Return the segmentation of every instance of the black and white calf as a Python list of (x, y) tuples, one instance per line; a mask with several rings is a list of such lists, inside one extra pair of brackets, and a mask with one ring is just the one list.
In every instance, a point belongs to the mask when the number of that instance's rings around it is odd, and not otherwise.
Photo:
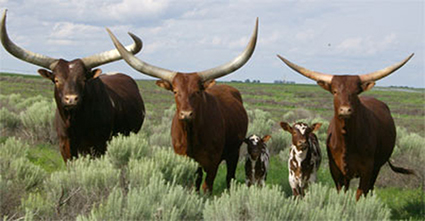
[(281, 122), (280, 125), (284, 130), (292, 134), (292, 144), (290, 149), (290, 153), (288, 161), (289, 175), (289, 180), (294, 196), (305, 196), (305, 190), (308, 186), (310, 182), (316, 182), (317, 172), (321, 162), (321, 153), (318, 140), (314, 132), (318, 130), (321, 126), (321, 123), (316, 123), (309, 127), (306, 123), (295, 123), (292, 127), (286, 122)]
[(270, 135), (265, 135), (262, 139), (256, 135), (252, 135), (247, 138), (243, 141), (247, 144), (248, 153), (246, 159), (245, 167), (246, 179), (246, 183), (248, 186), (255, 185), (264, 186), (267, 174), (267, 171), (269, 163), (269, 152), (266, 143), (271, 137)]

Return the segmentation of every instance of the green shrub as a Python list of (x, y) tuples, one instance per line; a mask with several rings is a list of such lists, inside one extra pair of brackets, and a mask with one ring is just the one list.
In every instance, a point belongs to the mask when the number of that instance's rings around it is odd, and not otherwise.
[(228, 192), (223, 193), (220, 197), (216, 196), (212, 199), (207, 200), (203, 214), (205, 220), (284, 220), (283, 215), (284, 211), (282, 209), (286, 206), (282, 204), (286, 202), (285, 195), (278, 186), (273, 186), (270, 188), (259, 188), (255, 186), (249, 188), (246, 185), (233, 182)]
[(29, 149), (29, 145), (26, 145), (28, 144), (22, 142), (21, 140), (14, 137), (9, 137), (4, 143), (0, 144), (0, 158), (3, 158), (8, 160), (17, 159), (22, 157), (26, 157)]
[(248, 126), (247, 136), (249, 136), (253, 134), (258, 134), (256, 135), (262, 136), (267, 134), (271, 135), (273, 127), (276, 126), (276, 122), (272, 121), (270, 113), (264, 111), (259, 109), (254, 109), (256, 110), (247, 110), (249, 122), (249, 128)]
[(121, 168), (127, 165), (130, 159), (139, 159), (143, 157), (150, 156), (153, 148), (150, 148), (148, 143), (146, 139), (133, 133), (129, 136), (125, 136), (121, 135), (115, 137), (109, 142), (107, 151), (106, 156), (116, 168)]
[(220, 197), (216, 197), (207, 201), (204, 210), (204, 219), (207, 220), (388, 220), (390, 217), (390, 210), (376, 197), (361, 198), (358, 203), (355, 200), (355, 195), (354, 191), (350, 191), (346, 194), (342, 193), (338, 194), (334, 188), (330, 188), (319, 184), (312, 184), (309, 189), (306, 195), (303, 199), (285, 198), (285, 194), (276, 185), (269, 188), (248, 187), (244, 185), (233, 184), (229, 191), (225, 193)]
[(194, 183), (196, 176), (196, 171), (199, 166), (200, 165), (188, 157), (175, 154), (172, 150), (168, 149), (161, 149), (154, 154), (153, 159), (159, 169), (163, 175), (164, 179), (169, 182), (176, 182), (181, 185), (191, 187)]
[[(88, 157), (81, 157), (67, 163), (67, 170), (63, 171), (59, 171), (52, 173), (48, 179), (46, 179), (43, 191), (43, 200), (37, 198), (29, 199), (22, 204), (31, 206), (26, 208), (27, 215), (37, 214), (40, 219), (73, 219), (80, 214), (87, 214), (95, 204), (106, 198), (113, 189), (119, 186), (120, 170), (116, 169), (110, 162), (103, 157), (96, 159), (91, 159)], [(43, 215), (39, 211), (44, 211)], [(35, 198), (40, 196), (31, 196)]]
[(53, 124), (55, 112), (55, 104), (52, 102), (44, 101), (40, 101), (33, 104), (29, 107), (25, 111), (20, 113), (21, 120), (24, 128), (23, 132), (33, 141), (46, 141), (52, 143), (55, 141), (56, 134), (53, 127)]
[(12, 137), (8, 139), (2, 144), (0, 144), (0, 201), (1, 215), (3, 218), (23, 214), (19, 207), (22, 198), (25, 198), (27, 194), (42, 188), (42, 185), (46, 177), (45, 171), (41, 168), (33, 164), (26, 158), (29, 146), (21, 141)]
[(181, 186), (165, 182), (156, 176), (152, 176), (147, 187), (134, 188), (130, 188), (126, 196), (118, 189), (114, 189), (107, 199), (97, 207), (92, 210), (88, 217), (79, 216), (77, 220), (198, 220), (202, 219), (203, 201), (197, 194), (192, 191), (188, 191)]
[(173, 104), (169, 108), (165, 110), (160, 122), (158, 122), (160, 123), (155, 125), (150, 122), (146, 125), (145, 124), (143, 130), (146, 130), (149, 135), (149, 144), (156, 146), (160, 146), (167, 147), (171, 146), (172, 142), (171, 141), (171, 129), (172, 119), (173, 119), (176, 108), (175, 104)]
[(3, 132), (5, 130), (14, 131), (20, 126), (21, 122), (19, 115), (16, 114), (3, 107), (3, 108), (0, 109), (0, 128)]

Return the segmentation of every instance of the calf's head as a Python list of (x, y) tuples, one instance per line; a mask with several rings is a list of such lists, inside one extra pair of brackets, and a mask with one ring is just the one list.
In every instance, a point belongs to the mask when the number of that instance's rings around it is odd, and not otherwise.
[(176, 113), (180, 121), (191, 121), (196, 117), (199, 106), (205, 99), (205, 90), (215, 84), (214, 79), (227, 75), (235, 71), (244, 65), (249, 59), (253, 53), (256, 45), (258, 25), (258, 19), (257, 19), (254, 31), (248, 45), (242, 53), (231, 61), (223, 65), (203, 71), (191, 73), (182, 73), (165, 69), (148, 64), (137, 58), (127, 51), (111, 32), (107, 29), (115, 46), (121, 54), (124, 59), (131, 67), (144, 74), (161, 79), (156, 82), (158, 86), (171, 91), (174, 93), (177, 111)]
[(308, 139), (311, 133), (318, 131), (322, 124), (320, 123), (315, 123), (310, 126), (306, 124), (301, 122), (293, 124), (293, 126), (291, 126), (286, 122), (280, 122), (280, 127), (281, 125), (282, 129), (288, 132), (292, 135), (292, 144), (296, 147), (298, 151), (303, 151), (307, 149), (309, 144)]
[(325, 74), (318, 72), (312, 71), (297, 65), (278, 55), (281, 60), (292, 69), (301, 74), (311, 79), (316, 81), (319, 86), (333, 94), (334, 98), (334, 112), (337, 117), (341, 119), (347, 119), (356, 114), (357, 108), (360, 105), (359, 94), (374, 87), (376, 81), (387, 76), (397, 70), (405, 64), (414, 54), (412, 54), (400, 62), (381, 70), (366, 74), (358, 75), (337, 75)]
[[(76, 59), (72, 61), (68, 61), (61, 59), (52, 58), (47, 56), (29, 51), (18, 46), (9, 39), (6, 28), (6, 16), (7, 10), (5, 10), (3, 14), (1, 22), (0, 37), (1, 43), (8, 52), (17, 58), (29, 63), (45, 68), (37, 71), (42, 76), (52, 81), (55, 86), (55, 96), (57, 104), (69, 109), (75, 108), (80, 104), (83, 97), (83, 93), (86, 82), (96, 77), (101, 73), (101, 69), (96, 69), (92, 70), (92, 68), (121, 59), (121, 56), (116, 49), (97, 54), (80, 59)], [(135, 43), (127, 47), (130, 53), (136, 53), (140, 51), (142, 47), (142, 43), (140, 39), (132, 35), (132, 37)]]
[(266, 148), (266, 143), (271, 137), (270, 135), (266, 135), (262, 138), (254, 134), (255, 135), (248, 136), (250, 137), (244, 139), (244, 143), (248, 144), (247, 145), (248, 154), (250, 155), (251, 159), (255, 160), (259, 159), (258, 158), (261, 154), (267, 147)]

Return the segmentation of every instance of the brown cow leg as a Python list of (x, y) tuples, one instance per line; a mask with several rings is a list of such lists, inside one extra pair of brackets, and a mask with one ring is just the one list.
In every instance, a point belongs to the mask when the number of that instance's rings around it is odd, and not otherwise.
[(198, 167), (198, 168), (196, 172), (197, 175), (195, 185), (195, 189), (198, 193), (199, 192), (203, 177), (203, 171), (202, 167)]
[(207, 174), (206, 175), (205, 181), (202, 188), (203, 188), (204, 193), (207, 193), (211, 194), (213, 189), (213, 185), (216, 175), (218, 167), (218, 165), (217, 165), (213, 167), (215, 168), (211, 168), (211, 169), (206, 171)]
[(372, 178), (372, 172), (368, 172), (363, 176), (360, 177), (360, 181), (359, 188), (357, 190), (356, 197), (356, 201), (358, 201), (362, 194), (366, 197), (370, 189), (370, 185)]
[[(348, 190), (349, 183), (349, 181), (347, 182), (345, 178), (333, 160), (330, 155), (329, 160), (329, 165), (330, 171), (338, 192), (341, 190), (344, 185), (345, 185)], [(347, 184), (348, 182), (348, 185), (345, 184)]]
[(59, 141), (59, 146), (61, 154), (65, 163), (70, 159), (71, 159), (70, 140), (66, 138), (60, 138)]
[(230, 184), (232, 179), (235, 179), (235, 174), (237, 166), (239, 155), (238, 153), (228, 157), (227, 161), (226, 159), (227, 169), (227, 173), (226, 180), (227, 188), (230, 188)]
[(93, 153), (92, 154), (93, 157), (99, 157), (105, 154), (107, 147), (106, 141), (105, 143), (100, 144), (95, 146), (94, 149)]
[(380, 167), (377, 170), (376, 167), (373, 171), (372, 176), (370, 182), (369, 188), (371, 191), (371, 195), (373, 194), (374, 186), (375, 183), (379, 173)]

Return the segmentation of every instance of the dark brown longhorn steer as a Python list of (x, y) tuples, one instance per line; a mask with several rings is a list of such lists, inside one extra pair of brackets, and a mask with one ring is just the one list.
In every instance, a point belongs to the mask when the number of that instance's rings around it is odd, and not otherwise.
[(227, 64), (205, 71), (185, 74), (164, 69), (150, 65), (140, 60), (127, 51), (109, 30), (110, 35), (115, 45), (128, 64), (140, 72), (161, 79), (156, 82), (157, 85), (173, 92), (177, 109), (172, 122), (171, 133), (173, 146), (176, 153), (182, 155), (186, 155), (192, 158), (200, 164), (197, 173), (196, 190), (199, 190), (203, 175), (202, 168), (206, 171), (206, 178), (203, 187), (204, 192), (212, 190), (219, 163), (224, 159), (227, 164), (227, 186), (234, 177), (239, 155), (239, 148), (245, 137), (248, 123), (247, 114), (243, 106), (241, 96), (238, 90), (226, 85), (215, 85), (215, 79), (231, 73), (244, 65), (250, 58), (256, 45), (258, 22), (257, 20), (254, 32), (248, 45), (244, 52)]
[[(34, 53), (21, 48), (14, 44), (8, 37), (5, 26), (6, 18), (5, 10), (1, 23), (0, 38), (5, 49), (14, 56), (22, 60), (50, 70), (38, 69), (40, 75), (54, 82), (54, 95), (57, 107), (55, 118), (55, 125), (59, 141), (60, 151), (65, 162), (73, 157), (78, 157), (78, 153), (85, 154), (89, 153), (95, 156), (102, 154), (106, 151), (107, 141), (114, 135), (121, 133), (127, 135), (131, 132), (139, 132), (144, 119), (144, 104), (134, 80), (124, 74), (100, 75), (101, 69), (92, 70), (94, 67), (121, 59), (120, 55), (116, 49), (107, 52), (68, 62), (62, 59), (57, 59)], [(133, 54), (141, 51), (142, 43), (137, 37), (132, 36), (135, 43), (128, 48)]]
[(314, 80), (324, 89), (332, 93), (334, 97), (334, 115), (328, 128), (327, 149), (331, 174), (338, 191), (344, 186), (346, 191), (349, 187), (350, 181), (353, 178), (360, 177), (360, 181), (356, 196), (357, 201), (363, 193), (365, 197), (369, 190), (373, 190), (376, 179), (382, 165), (388, 162), (392, 170), (399, 173), (409, 174), (413, 174), (412, 170), (396, 167), (391, 164), (389, 160), (394, 148), (396, 136), (396, 128), (388, 106), (384, 103), (374, 98), (370, 97), (358, 96), (361, 92), (369, 90), (374, 86), (376, 81), (392, 73), (404, 65), (413, 55), (413, 54), (401, 62), (381, 70), (372, 73), (360, 75), (341, 75), (341, 76), (325, 74), (314, 72), (294, 64), (282, 57), (278, 55), (279, 58), (291, 68), (297, 72), (309, 78)]

